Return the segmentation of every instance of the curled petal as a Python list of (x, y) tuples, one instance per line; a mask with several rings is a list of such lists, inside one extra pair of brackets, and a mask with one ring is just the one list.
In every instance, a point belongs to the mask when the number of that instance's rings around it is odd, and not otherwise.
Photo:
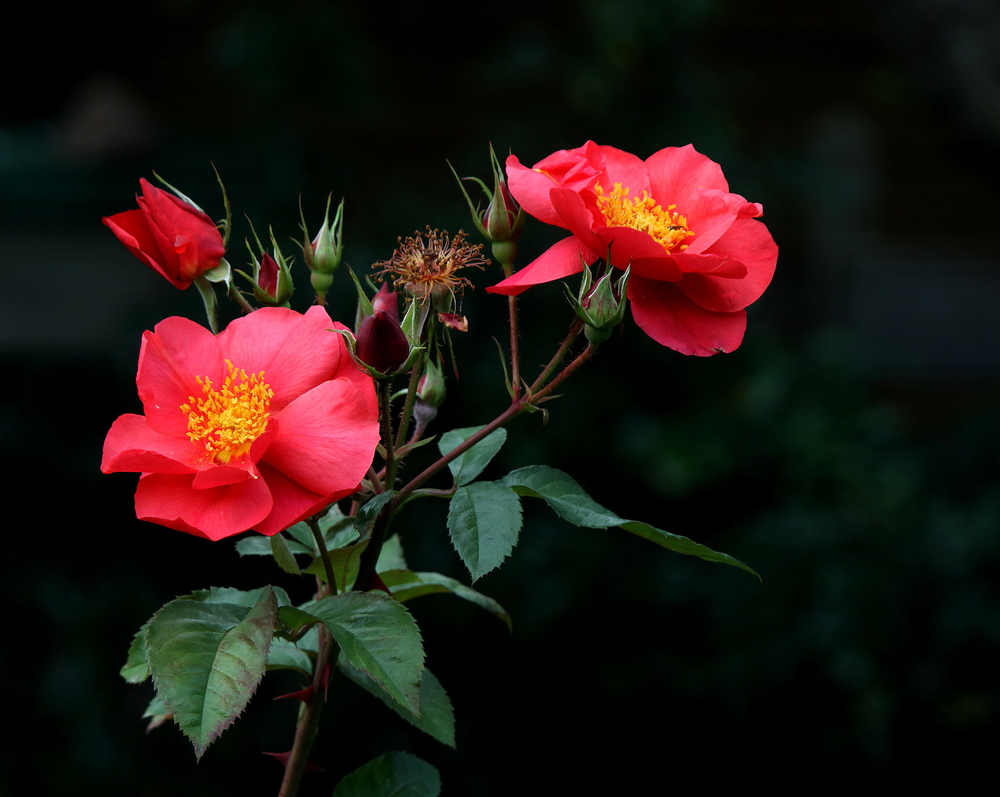
[(194, 476), (156, 473), (142, 475), (136, 494), (136, 513), (139, 518), (210, 539), (217, 540), (246, 531), (264, 520), (271, 512), (273, 501), (265, 479), (246, 479), (233, 484), (206, 489), (194, 489), (193, 483)]
[(758, 299), (770, 283), (774, 273), (778, 249), (765, 225), (751, 218), (736, 220), (729, 230), (707, 254), (715, 251), (728, 253), (732, 262), (740, 264), (746, 268), (746, 276), (741, 279), (726, 278), (722, 273), (687, 274), (679, 287), (689, 298), (705, 309), (720, 312), (733, 312), (744, 308)]
[(207, 466), (199, 459), (199, 453), (186, 437), (162, 434), (151, 429), (143, 416), (128, 414), (119, 417), (114, 423), (105, 440), (101, 469), (103, 473), (126, 472), (193, 473)]
[(584, 262), (592, 263), (599, 257), (573, 237), (569, 237), (555, 244), (539, 257), (527, 266), (499, 283), (486, 289), (488, 292), (509, 295), (517, 295), (534, 285), (564, 278), (582, 271)]
[(331, 503), (355, 492), (359, 485), (327, 495), (316, 494), (274, 468), (262, 463), (261, 470), (263, 478), (268, 484), (273, 502), (271, 511), (267, 517), (253, 526), (253, 530), (266, 535), (271, 536), (316, 513)]
[(549, 194), (552, 188), (561, 187), (576, 191), (592, 190), (603, 172), (603, 157), (598, 146), (590, 141), (574, 150), (560, 150), (537, 163), (530, 169), (522, 165), (514, 155), (509, 156), (506, 163), (509, 189), (514, 198), (526, 212), (546, 223), (564, 227), (558, 213), (552, 206)]

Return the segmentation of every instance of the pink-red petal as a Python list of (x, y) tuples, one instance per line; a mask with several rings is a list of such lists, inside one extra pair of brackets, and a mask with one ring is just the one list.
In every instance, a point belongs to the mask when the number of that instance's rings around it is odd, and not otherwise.
[(686, 355), (707, 356), (722, 352), (732, 352), (741, 344), (746, 328), (746, 311), (730, 313), (711, 312), (700, 307), (685, 296), (675, 284), (635, 277), (628, 283), (628, 294), (634, 319), (643, 331), (660, 344)]
[(602, 180), (601, 185), (606, 193), (610, 193), (616, 183), (629, 188), (631, 197), (639, 197), (643, 191), (650, 191), (649, 174), (645, 163), (635, 155), (610, 146), (603, 145), (598, 148), (603, 157), (606, 176)]
[(153, 332), (145, 331), (140, 352), (137, 380), (138, 390), (150, 427), (158, 432), (179, 436), (186, 435), (188, 416), (179, 407), (204, 394), (195, 377), (209, 378), (215, 386), (220, 385), (226, 374), (224, 360), (216, 337), (207, 329), (188, 319), (177, 317), (170, 317), (158, 323)]
[(324, 383), (294, 400), (279, 415), (279, 429), (263, 460), (308, 489), (320, 495), (355, 487), (371, 465), (373, 453), (379, 439), (376, 397), (369, 378), (356, 369), (352, 374)]
[(178, 277), (174, 269), (167, 269), (161, 263), (163, 259), (157, 239), (150, 228), (144, 210), (138, 209), (119, 213), (102, 219), (103, 223), (108, 226), (125, 247), (135, 256), (178, 288), (184, 289), (190, 286), (191, 282)]
[(728, 184), (719, 165), (706, 156), (697, 152), (691, 144), (681, 147), (667, 147), (655, 153), (646, 160), (652, 196), (664, 206), (676, 203), (680, 209), (697, 195), (699, 188), (716, 189), (728, 193)]

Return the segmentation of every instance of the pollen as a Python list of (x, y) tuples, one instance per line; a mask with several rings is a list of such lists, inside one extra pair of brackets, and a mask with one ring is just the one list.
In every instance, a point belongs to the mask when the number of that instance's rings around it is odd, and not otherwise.
[(468, 279), (457, 274), (460, 269), (473, 267), (483, 269), (487, 262), (481, 255), (482, 245), (471, 245), (465, 242), (466, 234), (461, 230), (452, 238), (445, 232), (427, 227), (426, 233), (398, 239), (398, 246), (389, 259), (375, 264), (373, 268), (381, 267), (380, 276), (392, 275), (394, 286), (402, 289), (411, 296), (422, 301), (428, 297), (459, 293), (472, 284)]
[(666, 252), (683, 251), (688, 247), (687, 240), (696, 234), (688, 228), (686, 218), (675, 211), (676, 205), (672, 204), (663, 209), (644, 189), (641, 196), (629, 197), (630, 189), (616, 182), (608, 195), (599, 184), (594, 187), (598, 207), (608, 221), (608, 226), (628, 227), (647, 233), (663, 247)]
[(244, 370), (236, 368), (231, 361), (225, 360), (228, 372), (221, 386), (217, 390), (208, 377), (195, 377), (203, 394), (199, 397), (192, 396), (179, 409), (188, 416), (187, 435), (196, 446), (201, 447), (216, 464), (223, 465), (248, 453), (253, 443), (265, 430), (268, 422), (270, 401), (275, 393), (264, 380), (264, 372), (248, 375)]

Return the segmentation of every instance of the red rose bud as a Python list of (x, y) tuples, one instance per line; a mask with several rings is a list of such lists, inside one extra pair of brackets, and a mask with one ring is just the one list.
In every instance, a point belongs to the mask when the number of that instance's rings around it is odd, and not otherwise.
[(278, 289), (279, 267), (277, 262), (268, 253), (263, 253), (260, 263), (257, 276), (257, 284), (260, 289), (273, 299), (277, 297)]
[(604, 342), (609, 338), (614, 327), (622, 322), (625, 311), (627, 286), (630, 274), (630, 267), (626, 269), (623, 275), (615, 282), (611, 272), (605, 273), (593, 284), (589, 267), (584, 267), (579, 297), (569, 297), (577, 314), (585, 323), (585, 334), (588, 340), (595, 345)]
[(363, 318), (358, 326), (357, 343), (355, 351), (359, 360), (368, 366), (383, 374), (390, 374), (400, 369), (410, 355), (410, 345), (400, 325), (397, 310), (394, 317), (391, 309), (380, 309), (388, 306), (388, 299), (379, 291), (373, 304), (375, 312)]
[(329, 214), (332, 194), (328, 201), (323, 223), (315, 237), (311, 241), (303, 218), (302, 227), (305, 239), (302, 245), (304, 258), (309, 268), (316, 273), (326, 275), (332, 275), (340, 265), (342, 257), (343, 204), (343, 199), (336, 211), (333, 221), (330, 221)]
[(178, 288), (185, 289), (196, 279), (217, 266), (225, 253), (223, 238), (213, 220), (200, 209), (169, 192), (154, 186), (144, 179), (140, 179), (142, 195), (137, 197), (139, 209), (127, 211), (102, 218), (103, 222), (134, 255)]
[(508, 187), (506, 180), (501, 173), (495, 173), (495, 188), (488, 205), (482, 216), (482, 225), (486, 232), (487, 237), (494, 243), (512, 241), (518, 238), (523, 227), (524, 215), (520, 207), (511, 194)]

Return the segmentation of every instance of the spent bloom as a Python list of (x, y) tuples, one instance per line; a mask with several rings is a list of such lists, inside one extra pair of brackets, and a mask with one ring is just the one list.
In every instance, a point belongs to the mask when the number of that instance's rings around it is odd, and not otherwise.
[(200, 209), (169, 192), (154, 186), (144, 179), (140, 179), (142, 195), (136, 197), (140, 209), (126, 211), (103, 218), (103, 222), (134, 255), (178, 288), (185, 289), (197, 278), (218, 265), (225, 252), (223, 238), (213, 220)]
[(466, 244), (464, 231), (459, 231), (452, 239), (448, 233), (427, 227), (425, 234), (415, 233), (413, 237), (398, 240), (398, 246), (389, 259), (375, 264), (376, 268), (380, 267), (379, 276), (392, 276), (394, 285), (421, 303), (430, 299), (435, 310), (447, 313), (453, 312), (455, 295), (460, 293), (472, 282), (456, 273), (462, 269), (471, 267), (483, 269), (487, 262), (481, 255), (481, 245)]
[(720, 166), (690, 146), (663, 148), (644, 161), (635, 155), (590, 141), (576, 149), (556, 152), (528, 169), (513, 155), (506, 162), (511, 193), (527, 213), (549, 224), (565, 228), (571, 233), (519, 272), (486, 290), (513, 296), (534, 285), (565, 278), (604, 257), (614, 267), (630, 270), (627, 294), (635, 322), (654, 340), (681, 353), (705, 356), (735, 350), (742, 341), (746, 325), (745, 307), (758, 299), (772, 279), (778, 250), (766, 227), (756, 219), (763, 214), (762, 206), (730, 192)]
[(270, 536), (355, 491), (371, 464), (379, 436), (377, 404), (372, 380), (352, 363), (341, 335), (323, 308), (315, 306), (303, 315), (286, 308), (263, 308), (236, 320), (217, 336), (188, 319), (171, 316), (143, 335), (136, 380), (145, 415), (120, 415), (105, 438), (103, 472), (133, 471), (141, 473), (135, 499), (138, 518), (215, 540), (251, 529)]

